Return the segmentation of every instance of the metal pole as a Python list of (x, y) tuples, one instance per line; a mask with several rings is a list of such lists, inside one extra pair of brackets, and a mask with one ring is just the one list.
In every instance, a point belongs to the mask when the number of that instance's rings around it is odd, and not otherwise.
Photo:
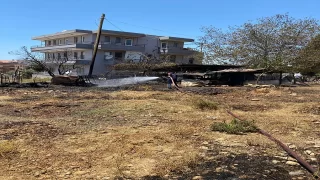
[[(315, 179), (318, 179), (319, 177), (316, 170), (307, 162), (301, 157), (296, 153), (289, 148), (289, 147), (284, 144), (279, 140), (275, 138), (270, 134), (267, 132), (263, 130), (258, 128), (259, 133), (267, 137), (272, 141), (276, 143), (291, 156), (297, 160), (302, 167), (303, 167), (314, 176)], [(229, 111), (226, 112), (235, 118), (239, 120), (244, 121), (244, 120), (240, 118), (236, 115)]]
[(102, 14), (100, 21), (99, 27), (96, 39), (94, 46), (93, 54), (92, 56), (92, 60), (91, 62), (89, 71), (88, 76), (91, 77), (92, 75), (92, 73), (94, 65), (97, 52), (100, 39), (101, 30), (102, 30), (103, 23), (105, 16), (105, 14)]

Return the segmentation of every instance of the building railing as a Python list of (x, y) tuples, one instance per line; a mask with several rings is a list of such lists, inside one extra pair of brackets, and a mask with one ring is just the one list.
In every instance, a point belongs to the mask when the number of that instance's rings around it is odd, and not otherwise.
[[(62, 46), (78, 44), (85, 44), (94, 45), (94, 42), (88, 41), (84, 41), (86, 42), (75, 42), (77, 43), (73, 42), (60, 44), (54, 44), (56, 45), (50, 44), (51, 45), (45, 44), (32, 46), (31, 48), (36, 48), (47, 47), (51, 47)], [(100, 45), (107, 45), (111, 44), (109, 45), (124, 46), (132, 46), (145, 47), (145, 44), (138, 44), (126, 45), (126, 43), (124, 42), (117, 42), (113, 41), (107, 42), (103, 41), (98, 44)]]
[(68, 45), (81, 44), (90, 44), (88, 45), (94, 44), (94, 42), (86, 41), (82, 42), (71, 42), (65, 43), (65, 42), (61, 44), (54, 44), (56, 45), (50, 44), (51, 45), (45, 44), (32, 46), (31, 48), (35, 48), (48, 47), (64, 46)]
[(145, 47), (145, 44), (138, 44), (126, 45), (126, 43), (124, 42), (108, 41), (110, 42), (104, 41), (100, 41), (99, 45), (110, 45), (125, 46), (132, 46)]
[(165, 54), (166, 53), (176, 53), (191, 54), (195, 52), (197, 52), (191, 49), (180, 47), (173, 47), (167, 46), (169, 47), (165, 48), (160, 47), (159, 49), (159, 53)]
[(50, 62), (58, 62), (69, 61), (84, 60), (89, 60), (84, 58), (79, 57), (75, 58), (77, 57), (67, 57), (69, 58), (64, 57), (58, 58), (58, 57), (56, 58), (44, 58), (43, 61)]

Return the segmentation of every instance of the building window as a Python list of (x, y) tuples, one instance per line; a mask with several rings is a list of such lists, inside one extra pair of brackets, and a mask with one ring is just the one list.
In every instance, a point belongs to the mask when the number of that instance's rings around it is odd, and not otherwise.
[(63, 40), (59, 39), (59, 45), (62, 45), (62, 41)]
[(112, 53), (113, 52), (104, 52), (104, 58), (105, 60), (109, 60), (113, 58)]
[(121, 60), (122, 58), (122, 53), (120, 52), (115, 52), (115, 59), (117, 60)]
[(47, 41), (49, 47), (50, 45), (51, 47), (51, 41)]
[(176, 55), (171, 55), (170, 57), (170, 61), (173, 62), (177, 61), (176, 60)]
[(61, 54), (60, 53), (56, 54), (58, 55), (58, 60), (62, 59), (61, 58)]
[(53, 40), (53, 45), (56, 45), (56, 40)]
[(81, 52), (80, 59), (84, 59), (84, 52)]
[(76, 52), (74, 52), (74, 59), (77, 59), (78, 57), (78, 53)]
[(85, 37), (83, 36), (81, 36), (81, 41), (82, 43), (85, 42)]
[(50, 59), (51, 58), (51, 54), (49, 53), (47, 53), (47, 59)]
[(55, 53), (52, 53), (52, 59), (55, 59)]
[(67, 52), (64, 52), (63, 54), (64, 58), (67, 58)]
[(120, 43), (121, 45), (121, 38), (120, 37), (116, 37), (116, 39), (115, 43), (118, 44)]
[(134, 40), (130, 39), (126, 39), (125, 42), (125, 46), (132, 46), (132, 41)]
[(106, 43), (110, 43), (110, 36), (105, 36), (105, 38), (104, 42)]
[(74, 37), (74, 43), (78, 43), (78, 37)]
[(167, 43), (165, 42), (161, 42), (161, 48), (166, 49), (167, 47)]
[(65, 44), (68, 45), (68, 39), (65, 39)]
[(178, 43), (176, 42), (174, 42), (173, 47), (178, 47)]

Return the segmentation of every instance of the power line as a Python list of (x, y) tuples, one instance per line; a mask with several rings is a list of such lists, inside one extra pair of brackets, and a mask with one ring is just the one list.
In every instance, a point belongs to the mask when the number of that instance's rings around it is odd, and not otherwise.
[(108, 20), (109, 19), (103, 18), (116, 28), (120, 30), (120, 31), (124, 31), (123, 30)]
[(124, 22), (120, 21), (113, 20), (109, 19), (108, 21), (111, 23), (110, 21), (116, 22), (129, 25), (138, 27), (143, 28), (149, 29), (157, 31), (166, 32), (167, 33), (181, 35), (185, 36), (189, 36), (189, 35), (178, 33), (171, 32), (159, 29), (157, 29), (149, 27), (137, 25)]

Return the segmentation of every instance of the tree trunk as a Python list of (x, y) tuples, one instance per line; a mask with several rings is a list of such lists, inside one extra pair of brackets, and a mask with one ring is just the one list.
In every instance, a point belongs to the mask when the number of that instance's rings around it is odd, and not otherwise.
[(279, 75), (279, 86), (283, 85), (282, 84), (282, 72), (280, 72)]
[(265, 72), (261, 73), (257, 79), (256, 84), (258, 84), (260, 80), (262, 75), (266, 73), (263, 73)]

